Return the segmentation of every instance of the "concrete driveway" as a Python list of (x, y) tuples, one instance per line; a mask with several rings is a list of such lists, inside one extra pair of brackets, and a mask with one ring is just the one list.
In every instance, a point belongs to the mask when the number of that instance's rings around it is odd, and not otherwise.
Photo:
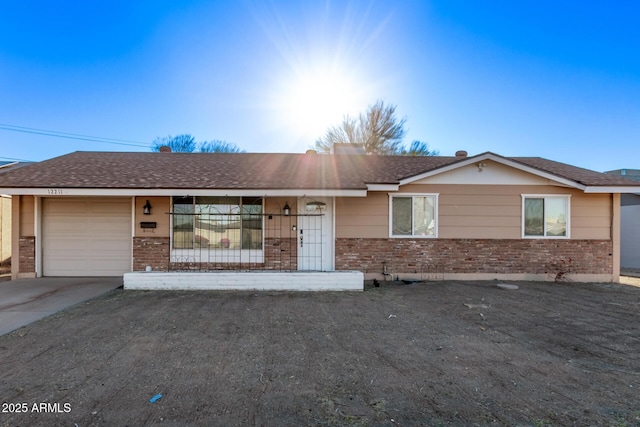
[(77, 278), (50, 278), (24, 279), (0, 282), (0, 335), (3, 335), (21, 327), (48, 316), (66, 308), (99, 296), (122, 285), (122, 277)]

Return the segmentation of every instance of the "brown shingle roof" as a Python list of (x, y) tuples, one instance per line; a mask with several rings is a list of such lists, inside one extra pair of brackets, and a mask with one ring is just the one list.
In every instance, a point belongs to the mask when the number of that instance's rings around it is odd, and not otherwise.
[[(441, 167), (474, 158), (446, 157), (423, 157), (348, 155), (327, 155), (260, 153), (210, 153), (76, 152), (70, 154), (26, 166), (0, 174), (0, 187), (11, 188), (45, 188), (52, 187), (73, 188), (152, 189), (366, 189), (366, 184), (396, 184), (400, 181)], [(640, 183), (540, 158), (526, 157), (506, 158), (507, 159), (564, 178), (589, 186), (640, 186)]]
[(303, 154), (245, 154), (175, 153), (76, 152), (27, 166), (15, 171), (9, 171), (0, 177), (0, 187), (37, 187), (102, 188), (191, 188), (196, 189), (219, 188), (239, 189), (246, 188), (364, 188), (364, 184), (353, 168), (337, 167), (336, 159), (330, 156), (311, 156)]
[(512, 157), (511, 160), (530, 166), (542, 171), (547, 172), (560, 177), (572, 180), (581, 184), (588, 186), (634, 186), (633, 181), (629, 179), (620, 176), (610, 175), (566, 164), (538, 157)]

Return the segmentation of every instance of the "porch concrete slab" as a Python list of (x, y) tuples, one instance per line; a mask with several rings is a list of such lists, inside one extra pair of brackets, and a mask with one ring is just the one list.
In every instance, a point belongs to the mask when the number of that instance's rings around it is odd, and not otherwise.
[(620, 274), (622, 276), (640, 278), (640, 269), (626, 268), (622, 268)]
[(69, 307), (96, 297), (121, 286), (123, 282), (121, 277), (75, 278), (49, 278), (23, 279), (0, 282), (0, 336)]
[(232, 271), (214, 272), (142, 272), (124, 273), (124, 288), (142, 290), (210, 290), (281, 291), (364, 291), (364, 274), (359, 271), (341, 271), (319, 272), (296, 271), (290, 272), (268, 271), (250, 271), (246, 272)]

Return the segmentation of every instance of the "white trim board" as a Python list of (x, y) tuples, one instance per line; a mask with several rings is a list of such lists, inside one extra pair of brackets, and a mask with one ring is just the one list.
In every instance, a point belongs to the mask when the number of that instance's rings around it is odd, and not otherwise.
[(141, 188), (129, 189), (87, 188), (67, 188), (57, 187), (55, 188), (0, 188), (0, 193), (11, 195), (33, 195), (50, 197), (63, 196), (176, 196), (213, 196), (278, 197), (291, 196), (302, 197), (306, 196), (313, 197), (366, 197), (367, 189), (276, 189), (272, 190), (266, 189), (148, 189)]
[(123, 277), (124, 289), (133, 290), (231, 290), (254, 291), (364, 291), (364, 274), (359, 271), (304, 272), (251, 271), (247, 272), (221, 271), (209, 273), (194, 273), (141, 272), (125, 273)]

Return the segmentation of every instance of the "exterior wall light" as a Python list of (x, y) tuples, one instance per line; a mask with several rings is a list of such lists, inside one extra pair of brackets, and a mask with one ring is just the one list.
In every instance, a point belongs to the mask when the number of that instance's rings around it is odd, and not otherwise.
[(150, 200), (146, 200), (146, 204), (143, 207), (143, 214), (146, 215), (150, 215), (151, 213), (151, 209), (152, 207), (149, 201)]
[(283, 209), (284, 215), (285, 216), (289, 216), (290, 214), (290, 208), (287, 202), (286, 201)]

